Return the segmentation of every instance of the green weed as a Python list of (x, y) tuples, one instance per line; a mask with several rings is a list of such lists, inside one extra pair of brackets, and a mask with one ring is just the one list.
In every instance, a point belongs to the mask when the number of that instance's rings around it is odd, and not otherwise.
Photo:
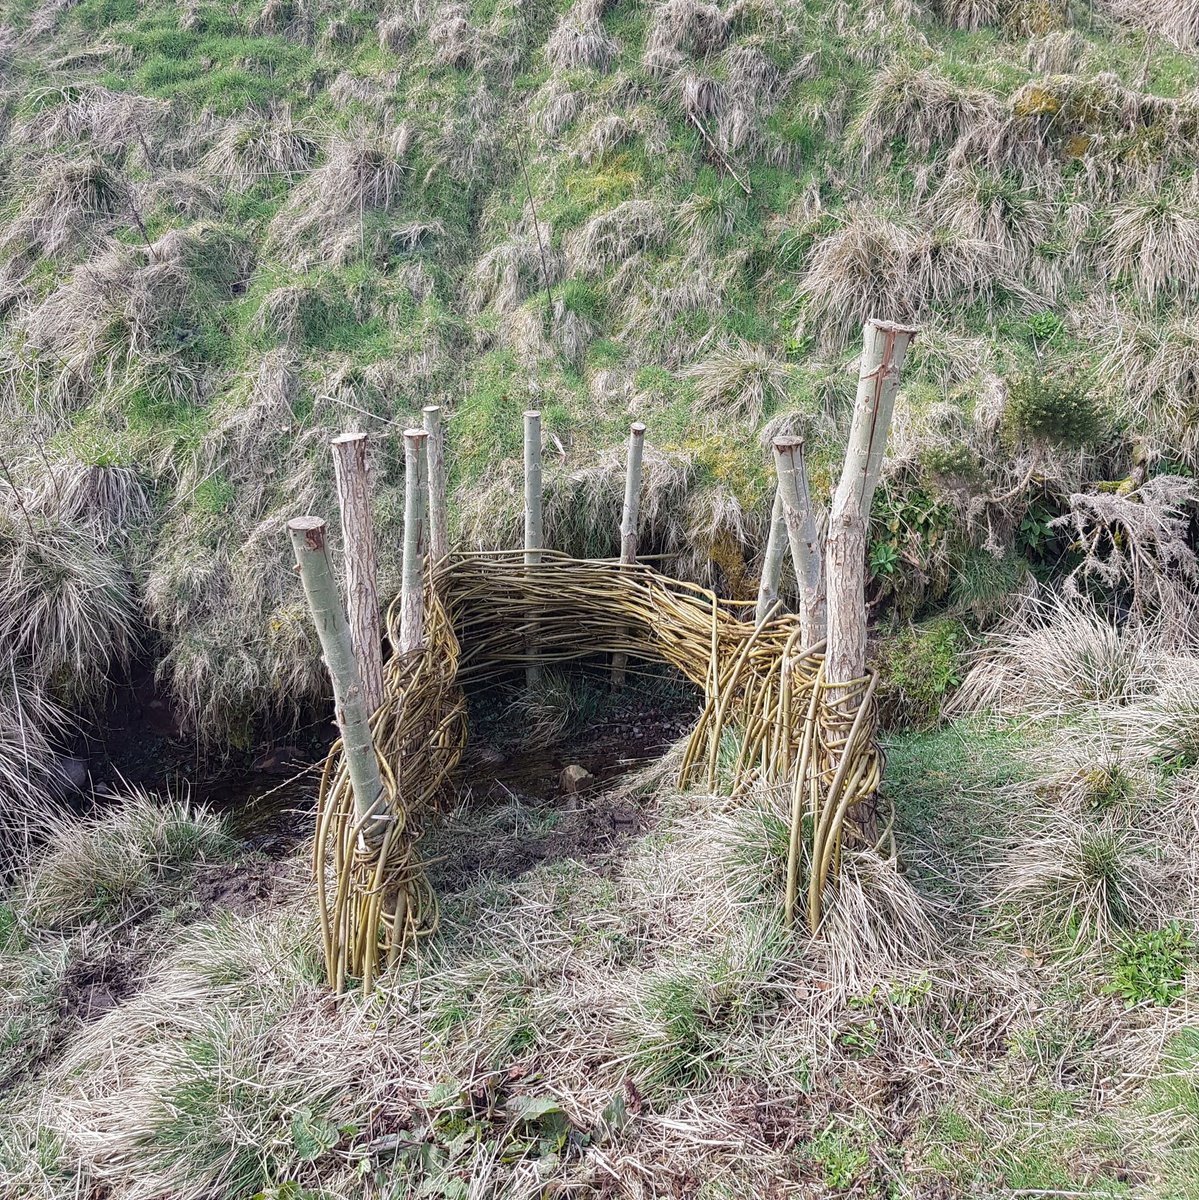
[(1183, 993), (1186, 970), (1193, 959), (1196, 946), (1192, 936), (1179, 921), (1173, 921), (1160, 928), (1126, 935), (1117, 947), (1113, 960), (1110, 980), (1104, 991), (1120, 996), (1129, 1007), (1142, 1003), (1169, 1005)]

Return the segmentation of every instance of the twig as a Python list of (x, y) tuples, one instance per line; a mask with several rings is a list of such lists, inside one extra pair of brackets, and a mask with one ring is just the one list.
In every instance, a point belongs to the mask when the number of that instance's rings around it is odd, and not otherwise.
[(752, 191), (749, 185), (740, 178), (729, 160), (719, 148), (694, 113), (688, 113), (689, 117), (701, 134), (712, 151), (716, 154), (735, 181), (747, 196), (752, 196)]

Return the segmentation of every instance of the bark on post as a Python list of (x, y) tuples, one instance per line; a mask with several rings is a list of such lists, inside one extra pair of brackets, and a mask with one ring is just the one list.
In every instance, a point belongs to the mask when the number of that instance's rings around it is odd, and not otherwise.
[(367, 456), (367, 434), (359, 433), (340, 436), (331, 442), (342, 528), (348, 615), (353, 647), (367, 707), (372, 714), (379, 706), (383, 698), (382, 639), (377, 587), (377, 563), (374, 538)]
[(333, 687), (336, 719), (341, 737), (353, 794), (356, 816), (361, 823), (366, 841), (372, 841), (383, 821), (370, 821), (382, 791), (381, 776), (369, 725), (370, 716), (353, 650), (350, 629), (344, 612), (328, 554), (325, 521), (312, 515), (289, 520), (288, 528), (307, 602), (311, 611)]
[(426, 445), (427, 453), (429, 503), (429, 551), (434, 564), (440, 562), (448, 553), (449, 545), (447, 500), (447, 482), (444, 427), (442, 419), (442, 409), (438, 406), (425, 406), (423, 410), (423, 424), (428, 437)]
[(755, 612), (756, 622), (761, 624), (778, 603), (783, 556), (787, 535), (780, 484), (776, 485), (767, 543)]
[[(527, 567), (540, 564), (544, 540), (542, 503), (543, 497), (542, 474), (541, 413), (537, 410), (529, 410), (524, 413), (524, 561)], [(538, 685), (541, 679), (541, 671), (538, 663), (532, 662), (526, 668), (526, 680), (530, 687)], [(536, 619), (530, 616), (531, 629), (528, 647), (529, 654), (535, 657), (537, 650)]]
[(785, 527), (800, 598), (800, 621), (804, 646), (814, 645), (825, 637), (827, 623), (823, 556), (816, 516), (812, 503), (803, 450), (803, 438), (777, 438), (773, 443), (776, 471)]
[(424, 624), (424, 568), (428, 539), (425, 444), (427, 436), (423, 429), (407, 429), (404, 433), (405, 457), (405, 510), (401, 602), (400, 653), (407, 653), (424, 648), (425, 643)]
[(826, 679), (833, 684), (847, 684), (865, 673), (867, 629), (865, 602), (867, 524), (875, 490), (879, 481), (904, 355), (917, 329), (871, 318), (865, 325), (863, 353), (850, 435), (841, 478), (833, 498), (826, 544), (828, 642), (825, 661)]
[[(626, 461), (626, 475), (620, 534), (620, 564), (632, 566), (636, 563), (640, 499), (642, 487), (645, 425), (635, 421), (631, 426)], [(617, 688), (624, 687), (628, 657), (621, 652), (613, 656), (612, 685)]]

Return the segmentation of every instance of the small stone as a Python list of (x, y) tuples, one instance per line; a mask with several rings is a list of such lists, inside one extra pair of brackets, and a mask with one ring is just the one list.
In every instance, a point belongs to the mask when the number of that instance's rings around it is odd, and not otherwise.
[(562, 793), (569, 794), (575, 794), (586, 781), (593, 778), (592, 774), (579, 764), (570, 764), (563, 769), (559, 778), (559, 786)]

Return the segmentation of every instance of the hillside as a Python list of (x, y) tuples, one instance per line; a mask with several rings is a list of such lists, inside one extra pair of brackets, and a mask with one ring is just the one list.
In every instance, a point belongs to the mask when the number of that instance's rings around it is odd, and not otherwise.
[[(1199, 1198), (1199, 682), (1199, 490), (1199, 8), (1190, 0), (861, 0), (345, 2), (0, 1), (0, 646), (0, 1045), (0, 1200), (483, 1200), (487, 1198)], [(547, 671), (540, 691), (471, 689), (469, 753), (419, 844), (441, 919), (364, 998), (326, 987), (307, 842), (332, 696), (285, 526), (304, 512), (337, 521), (330, 439), (368, 431), (383, 597), (399, 591), (406, 429), (430, 403), (447, 413), (453, 546), (515, 549), (522, 537), (521, 413), (542, 411), (546, 546), (584, 558), (617, 555), (628, 423), (648, 425), (639, 555), (733, 600), (756, 596), (774, 490), (773, 437), (803, 435), (814, 497), (826, 504), (845, 452), (865, 318), (916, 323), (868, 534), (868, 606), (897, 855), (846, 853), (818, 936), (786, 928), (780, 915), (792, 814), (789, 788), (732, 788), (745, 740), (731, 726), (713, 738), (707, 785), (675, 786), (696, 694), (667, 671), (636, 669), (619, 695), (601, 671)], [(59, 803), (83, 745), (105, 761), (105, 788)]]
[(817, 493), (839, 456), (858, 328), (871, 312), (921, 322), (871, 554), (881, 592), (906, 615), (951, 598), (986, 610), (1032, 568), (1059, 557), (1046, 525), (1085, 483), (1189, 466), (1193, 458), (1196, 335), (1187, 310), (1199, 287), (1199, 210), (1192, 173), (1199, 128), (1196, 56), (1128, 25), (1036, 4), (902, 8), (774, 4), (523, 4), (334, 10), (272, 2), (263, 7), (85, 2), (4, 6), (0, 389), (7, 486), (23, 503), (7, 517), (5, 556), (14, 585), (3, 628), (27, 670), (71, 708), (93, 700), (132, 655), (153, 660), (185, 731), (214, 747), (241, 744), (323, 695), (324, 682), (289, 570), (284, 520), (303, 511), (333, 512), (328, 437), (357, 426), (376, 434), (378, 517), (393, 592), (402, 462), (398, 433), (430, 401), (449, 409), (457, 538), (483, 547), (517, 544), (519, 412), (536, 404), (557, 454), (547, 479), (549, 544), (578, 554), (616, 551), (620, 440), (632, 415), (650, 426), (646, 552), (675, 554), (677, 573), (751, 595), (768, 497), (762, 436), (787, 428), (806, 434)]

